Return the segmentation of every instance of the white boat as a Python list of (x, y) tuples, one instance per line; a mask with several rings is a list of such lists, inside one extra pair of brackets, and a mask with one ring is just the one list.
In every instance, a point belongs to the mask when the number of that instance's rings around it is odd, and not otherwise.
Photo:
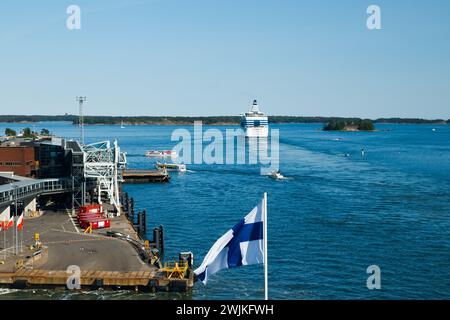
[(186, 165), (184, 164), (163, 163), (159, 163), (159, 162), (155, 165), (157, 169), (166, 169), (167, 171), (171, 171), (186, 172), (187, 170)]
[(281, 174), (279, 170), (275, 171), (273, 171), (269, 176), (269, 178), (271, 178), (275, 180), (282, 180), (287, 179), (286, 177)]
[(121, 123), (121, 127), (122, 129), (125, 128), (123, 121)]
[(254, 100), (250, 111), (245, 113), (241, 115), (241, 126), (244, 130), (245, 134), (245, 137), (268, 137), (269, 130), (268, 123), (268, 117), (264, 113), (260, 111), (257, 101), (258, 100)]
[(149, 157), (176, 157), (178, 156), (177, 152), (170, 150), (161, 150), (163, 151), (157, 150), (150, 150), (146, 152), (146, 156)]

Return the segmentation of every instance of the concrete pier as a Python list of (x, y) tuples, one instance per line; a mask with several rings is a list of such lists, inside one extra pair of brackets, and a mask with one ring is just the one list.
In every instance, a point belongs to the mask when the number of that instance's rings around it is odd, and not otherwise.
[(131, 169), (127, 169), (129, 170), (124, 170), (123, 174), (124, 182), (127, 183), (141, 183), (162, 182), (169, 182), (170, 178), (169, 174), (165, 171), (155, 170), (145, 170)]
[[(28, 177), (17, 176), (17, 172), (0, 172), (0, 219), (8, 222), (13, 214), (15, 222), (24, 213), (23, 230), (17, 230), (17, 226), (11, 226), (0, 234), (0, 285), (29, 287), (40, 286), (66, 286), (67, 279), (74, 275), (67, 271), (70, 266), (78, 270), (81, 286), (107, 287), (124, 286), (134, 289), (157, 290), (187, 290), (193, 286), (193, 275), (191, 271), (192, 253), (189, 259), (180, 254), (179, 261), (171, 261), (164, 269), (161, 263), (164, 245), (162, 226), (154, 231), (152, 241), (146, 241), (147, 229), (145, 210), (136, 212), (138, 220), (136, 225), (133, 199), (127, 200), (127, 210), (123, 212), (124, 206), (120, 199), (122, 182), (166, 182), (170, 179), (166, 171), (150, 170), (126, 170), (126, 153), (122, 152), (117, 142), (103, 141), (87, 144), (55, 137), (26, 142), (28, 148), (31, 144), (36, 152), (34, 158), (30, 156), (30, 163), (40, 162), (34, 173), (38, 179), (30, 178), (32, 173), (27, 171)], [(85, 204), (96, 201), (104, 206), (110, 214), (106, 217), (97, 211), (97, 217), (82, 220), (85, 231), (80, 228), (72, 210), (52, 212), (40, 209), (45, 208), (83, 208)], [(112, 225), (107, 229), (91, 230), (108, 224)], [(3, 152), (14, 152), (5, 148)], [(25, 141), (17, 141), (20, 146)]]
[[(193, 273), (189, 271), (184, 278), (168, 278), (167, 272), (142, 260), (136, 246), (120, 238), (108, 236), (107, 231), (116, 232), (133, 239), (133, 244), (140, 243), (144, 248), (144, 243), (136, 233), (125, 215), (113, 218), (111, 228), (96, 230), (91, 234), (86, 234), (77, 226), (76, 219), (66, 212), (59, 212), (45, 212), (42, 216), (25, 220), (23, 231), (19, 238), (23, 237), (21, 253), (17, 255), (12, 255), (12, 229), (7, 231), (7, 248), (3, 248), (3, 239), (0, 239), (0, 262), (3, 258), (2, 250), (8, 250), (7, 258), (4, 264), (0, 264), (0, 286), (33, 288), (44, 287), (65, 287), (72, 273), (67, 271), (69, 266), (76, 266), (80, 271), (80, 283), (83, 289), (95, 289), (99, 287), (115, 289), (116, 288), (148, 291), (165, 290), (188, 291), (193, 285)], [(39, 240), (43, 245), (39, 248), (33, 248), (36, 233), (39, 233)]]

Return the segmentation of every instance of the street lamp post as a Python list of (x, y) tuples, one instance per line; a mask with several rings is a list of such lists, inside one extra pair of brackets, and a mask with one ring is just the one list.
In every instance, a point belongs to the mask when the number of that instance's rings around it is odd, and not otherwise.
[(13, 250), (12, 250), (14, 255), (17, 255), (16, 246), (16, 236), (15, 223), (15, 219), (17, 215), (17, 197), (18, 199), (17, 192), (17, 186), (13, 184), (12, 185), (14, 192), (14, 204), (15, 212), (13, 218), (13, 237), (12, 246)]
[(13, 230), (15, 234), (15, 254), (18, 255), (19, 253), (18, 243), (18, 239), (19, 233), (18, 235), (18, 230), (16, 230), (17, 217), (18, 211), (17, 212), (18, 202), (18, 196), (17, 191), (18, 187), (16, 186), (14, 186), (15, 194), (15, 213)]

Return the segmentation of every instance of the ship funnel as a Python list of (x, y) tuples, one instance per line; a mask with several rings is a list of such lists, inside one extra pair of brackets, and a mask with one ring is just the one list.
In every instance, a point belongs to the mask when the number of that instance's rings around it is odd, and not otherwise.
[(258, 113), (260, 112), (258, 104), (256, 99), (255, 101), (254, 99), (253, 104), (250, 111), (254, 113)]

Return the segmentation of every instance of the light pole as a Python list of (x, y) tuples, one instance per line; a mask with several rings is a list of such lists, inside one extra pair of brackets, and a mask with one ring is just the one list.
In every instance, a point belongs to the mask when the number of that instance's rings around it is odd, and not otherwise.
[(18, 198), (17, 191), (18, 187), (15, 185), (13, 185), (15, 198), (14, 202), (15, 204), (15, 214), (13, 220), (13, 254), (17, 255), (18, 253), (18, 234), (16, 230), (17, 209), (18, 203)]
[[(3, 246), (4, 254), (4, 261), (6, 262), (7, 255), (6, 254), (7, 249), (6, 246), (6, 230), (3, 230), (3, 238), (4, 242)], [(5, 223), (5, 221), (2, 222)], [(10, 215), (10, 212), (9, 213)]]
[(79, 103), (79, 117), (80, 135), (80, 142), (83, 146), (84, 144), (84, 119), (83, 104), (87, 99), (88, 98), (81, 96), (76, 97), (76, 99)]

